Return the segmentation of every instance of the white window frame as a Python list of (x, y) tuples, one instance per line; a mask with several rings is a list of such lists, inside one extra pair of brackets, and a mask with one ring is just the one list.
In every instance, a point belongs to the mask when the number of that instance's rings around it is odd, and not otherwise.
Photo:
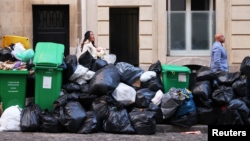
[[(191, 0), (186, 0), (186, 14), (185, 18), (186, 26), (185, 30), (186, 35), (185, 38), (186, 43), (185, 50), (171, 50), (170, 46), (171, 44), (171, 40), (169, 40), (171, 29), (171, 24), (170, 26), (171, 20), (170, 16), (171, 6), (171, 0), (168, 0), (168, 5), (169, 13), (167, 10), (167, 22), (168, 28), (167, 26), (168, 32), (168, 46), (168, 50), (167, 54), (171, 56), (208, 56), (210, 55), (210, 51), (213, 43), (213, 38), (209, 38), (209, 48), (206, 50), (193, 50), (191, 49), (192, 45), (191, 40), (192, 36), (192, 32), (191, 16)], [(214, 24), (214, 22), (212, 18), (212, 14), (214, 13), (213, 8), (213, 0), (210, 0), (209, 3), (209, 21), (211, 22), (209, 25), (209, 37), (213, 37), (213, 33), (212, 31)], [(195, 12), (194, 10), (193, 12)], [(199, 12), (201, 12), (200, 10)]]

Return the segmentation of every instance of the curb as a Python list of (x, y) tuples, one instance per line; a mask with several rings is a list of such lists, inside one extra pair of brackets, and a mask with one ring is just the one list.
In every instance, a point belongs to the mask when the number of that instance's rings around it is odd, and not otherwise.
[(180, 132), (195, 131), (200, 131), (202, 133), (208, 133), (208, 125), (196, 125), (189, 127), (186, 128), (184, 127), (175, 126), (171, 125), (157, 124), (156, 127), (156, 132), (159, 133), (175, 132)]

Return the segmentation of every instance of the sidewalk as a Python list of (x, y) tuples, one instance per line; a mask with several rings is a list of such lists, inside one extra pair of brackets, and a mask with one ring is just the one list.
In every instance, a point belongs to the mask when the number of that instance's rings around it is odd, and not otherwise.
[(156, 128), (156, 132), (159, 133), (175, 132), (177, 133), (181, 132), (194, 131), (200, 131), (202, 133), (206, 133), (207, 135), (208, 131), (208, 125), (195, 125), (191, 127), (187, 128), (177, 126), (169, 125), (161, 124), (157, 124)]

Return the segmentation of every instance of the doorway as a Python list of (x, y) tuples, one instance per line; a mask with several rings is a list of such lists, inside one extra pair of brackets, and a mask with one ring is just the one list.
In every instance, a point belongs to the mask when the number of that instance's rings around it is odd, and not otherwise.
[(112, 54), (116, 54), (116, 62), (124, 62), (128, 63), (137, 67), (139, 66), (139, 23), (139, 8), (110, 8), (110, 16), (109, 14), (110, 20), (110, 26), (109, 24), (110, 29), (109, 33), (110, 37), (109, 39), (110, 45), (110, 53)]
[(63, 44), (65, 48), (64, 51), (64, 56), (70, 55), (69, 54), (69, 26), (69, 5), (32, 5), (33, 19), (33, 47), (35, 51), (35, 47), (38, 42), (53, 42)]

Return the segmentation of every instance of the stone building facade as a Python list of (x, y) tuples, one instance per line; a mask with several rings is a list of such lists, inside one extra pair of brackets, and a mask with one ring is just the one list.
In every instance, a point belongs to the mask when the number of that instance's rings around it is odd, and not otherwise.
[[(59, 5), (63, 4), (69, 5), (69, 24), (70, 48), (69, 50), (70, 54), (74, 54), (75, 50), (83, 36), (86, 30), (90, 30), (95, 33), (96, 41), (96, 45), (104, 47), (109, 50), (110, 43), (109, 41), (110, 33), (109, 20), (110, 22), (109, 11), (110, 8), (126, 8), (135, 7), (139, 9), (139, 33), (138, 37), (139, 47), (139, 66), (146, 69), (150, 64), (155, 63), (158, 59), (163, 64), (192, 65), (209, 66), (210, 60), (209, 54), (201, 55), (198, 54), (194, 55), (178, 54), (180, 55), (167, 55), (168, 49), (168, 37), (167, 14), (168, 0), (0, 0), (2, 6), (0, 10), (0, 36), (7, 35), (16, 35), (25, 36), (29, 38), (32, 45), (33, 39), (32, 5), (42, 5), (46, 4)], [(248, 27), (250, 26), (250, 15), (248, 14), (250, 10), (250, 0), (214, 0), (216, 20), (215, 27), (215, 32), (220, 32), (224, 34), (226, 38), (225, 46), (227, 50), (230, 68), (230, 71), (237, 71), (243, 58), (250, 54), (250, 44), (249, 40), (250, 36), (250, 31)]]

